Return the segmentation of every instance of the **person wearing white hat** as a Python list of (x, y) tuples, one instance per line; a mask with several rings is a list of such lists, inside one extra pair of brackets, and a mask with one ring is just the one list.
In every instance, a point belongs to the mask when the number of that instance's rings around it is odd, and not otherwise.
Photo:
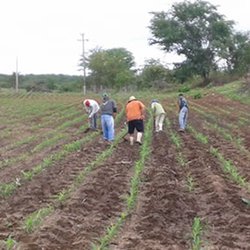
[(137, 130), (137, 134), (136, 143), (138, 143), (140, 146), (142, 143), (142, 138), (144, 130), (145, 107), (145, 106), (141, 101), (137, 100), (134, 96), (130, 96), (129, 99), (129, 100), (126, 106), (126, 116), (128, 127), (128, 131), (130, 143), (130, 145), (133, 145), (134, 143), (134, 133), (135, 129)]
[(154, 118), (155, 118), (154, 122), (155, 128), (155, 132), (158, 132), (163, 130), (163, 126), (166, 115), (166, 113), (163, 107), (159, 102), (157, 99), (153, 99), (151, 103), (151, 109), (153, 110)]

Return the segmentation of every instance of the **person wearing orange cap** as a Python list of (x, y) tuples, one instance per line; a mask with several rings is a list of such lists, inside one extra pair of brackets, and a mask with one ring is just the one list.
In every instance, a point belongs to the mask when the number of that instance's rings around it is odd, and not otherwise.
[(97, 114), (100, 109), (98, 102), (92, 99), (87, 99), (83, 101), (83, 104), (87, 113), (88, 113), (89, 123), (89, 125), (90, 129), (95, 130), (97, 130)]
[(136, 144), (137, 142), (140, 146), (142, 143), (142, 137), (144, 130), (144, 124), (145, 110), (145, 106), (142, 102), (138, 100), (133, 96), (131, 96), (128, 101), (128, 102), (126, 106), (126, 116), (128, 127), (128, 131), (130, 143), (130, 145), (133, 145), (134, 141), (134, 132), (136, 128), (137, 132)]

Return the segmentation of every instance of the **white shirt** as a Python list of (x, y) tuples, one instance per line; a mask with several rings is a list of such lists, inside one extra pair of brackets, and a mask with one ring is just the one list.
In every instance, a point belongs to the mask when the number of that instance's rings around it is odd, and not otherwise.
[(90, 99), (87, 100), (90, 102), (90, 106), (88, 108), (85, 104), (85, 108), (89, 115), (89, 118), (91, 118), (94, 114), (98, 112), (100, 108), (99, 103), (98, 105), (97, 101)]

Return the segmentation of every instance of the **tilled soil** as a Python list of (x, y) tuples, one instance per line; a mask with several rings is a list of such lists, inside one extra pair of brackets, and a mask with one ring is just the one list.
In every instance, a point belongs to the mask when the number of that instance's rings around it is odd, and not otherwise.
[[(96, 243), (96, 239), (105, 233), (105, 229), (117, 218), (124, 208), (124, 199), (129, 190), (129, 184), (135, 162), (138, 158), (138, 154), (139, 146), (135, 145), (134, 149), (130, 147), (127, 142), (120, 142), (111, 157), (105, 161), (88, 175), (78, 190), (72, 195), (70, 200), (62, 207), (58, 209), (45, 221), (40, 229), (32, 235), (21, 234), (17, 237), (22, 241), (21, 249), (90, 249), (92, 243)], [(82, 158), (80, 157), (68, 165), (73, 167), (77, 164), (82, 164)], [(59, 186), (62, 180), (58, 180)], [(90, 149), (94, 150), (94, 147)]]
[(191, 240), (191, 227), (193, 218), (196, 216), (196, 201), (193, 194), (189, 193), (185, 185), (186, 177), (185, 170), (179, 166), (176, 160), (176, 150), (174, 146), (171, 142), (169, 137), (165, 132), (160, 132), (154, 135), (151, 158), (147, 165), (143, 175), (141, 188), (137, 206), (134, 212), (116, 239), (111, 243), (111, 249), (119, 250), (122, 249), (158, 249), (189, 249)]
[[(213, 95), (210, 100), (209, 96), (196, 101), (199, 105), (213, 109), (212, 115), (222, 117), (222, 125), (234, 123), (243, 116), (244, 120), (242, 127), (237, 124), (240, 136), (244, 139), (245, 151), (241, 151), (234, 143), (226, 140), (220, 134), (206, 126), (205, 121), (212, 123), (201, 114), (190, 109), (189, 122), (195, 129), (208, 137), (208, 144), (201, 144), (190, 131), (178, 134), (177, 117), (172, 111), (167, 111), (167, 117), (170, 121), (171, 129), (165, 128), (163, 132), (153, 133), (150, 155), (145, 164), (141, 179), (136, 205), (127, 218), (108, 248), (114, 250), (180, 250), (192, 249), (193, 245), (192, 228), (195, 218), (199, 218), (202, 226), (201, 236), (201, 249), (210, 250), (233, 250), (250, 249), (250, 221), (249, 206), (242, 202), (242, 198), (250, 199), (250, 190), (237, 184), (223, 170), (221, 162), (210, 153), (210, 146), (217, 148), (222, 155), (233, 163), (248, 183), (250, 175), (248, 159), (249, 155), (247, 122), (249, 106), (230, 101), (220, 96)], [(126, 207), (126, 198), (129, 193), (131, 179), (134, 173), (135, 162), (140, 158), (141, 147), (136, 144), (131, 147), (127, 141), (120, 141), (114, 149), (111, 156), (105, 159), (90, 172), (85, 177), (81, 184), (72, 192), (66, 202), (61, 204), (55, 204), (55, 195), (68, 188), (74, 181), (78, 174), (90, 164), (103, 152), (111, 146), (102, 141), (99, 135), (90, 142), (82, 145), (81, 149), (56, 162), (29, 181), (23, 182), (12, 196), (0, 199), (0, 240), (6, 240), (10, 235), (17, 243), (14, 249), (25, 250), (77, 249), (91, 250), (93, 245), (98, 243), (98, 239), (105, 234), (108, 227), (117, 220)], [(30, 233), (26, 233), (23, 227), (24, 219), (33, 212), (49, 205), (54, 205), (54, 211), (45, 218), (40, 226)], [(14, 177), (18, 170), (35, 167), (32, 163), (39, 162), (46, 154), (42, 157), (33, 159), (18, 169), (14, 167), (1, 170), (0, 174)], [(182, 146), (177, 149), (172, 137), (173, 131), (180, 140)], [(239, 110), (238, 114), (232, 112), (231, 103), (235, 110)], [(3, 242), (0, 242), (0, 249), (5, 249)], [(172, 100), (165, 100), (166, 107)], [(185, 164), (180, 163), (180, 157)]]

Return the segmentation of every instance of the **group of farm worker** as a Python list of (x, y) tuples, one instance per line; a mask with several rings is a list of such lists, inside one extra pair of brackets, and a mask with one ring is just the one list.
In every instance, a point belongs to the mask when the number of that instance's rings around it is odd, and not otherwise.
[[(102, 104), (99, 105), (97, 101), (92, 99), (86, 99), (82, 102), (88, 115), (89, 123), (89, 128), (92, 130), (97, 130), (97, 121), (98, 113), (100, 113), (101, 121), (101, 125), (103, 137), (104, 140), (110, 143), (114, 140), (115, 134), (114, 118), (117, 112), (117, 106), (115, 101), (109, 98), (108, 94), (104, 93), (102, 97)], [(144, 131), (144, 122), (146, 110), (146, 106), (142, 102), (138, 100), (133, 96), (130, 96), (125, 108), (126, 116), (126, 122), (128, 130), (130, 145), (134, 145), (134, 141), (140, 145), (142, 144), (142, 139)], [(153, 99), (151, 103), (151, 107), (154, 116), (154, 120), (155, 132), (159, 132), (163, 130), (163, 127), (166, 116), (166, 113), (161, 103), (157, 99)], [(188, 109), (188, 103), (183, 94), (179, 94), (178, 101), (179, 123), (179, 131), (184, 132), (187, 125)], [(136, 130), (136, 138), (133, 137)]]

